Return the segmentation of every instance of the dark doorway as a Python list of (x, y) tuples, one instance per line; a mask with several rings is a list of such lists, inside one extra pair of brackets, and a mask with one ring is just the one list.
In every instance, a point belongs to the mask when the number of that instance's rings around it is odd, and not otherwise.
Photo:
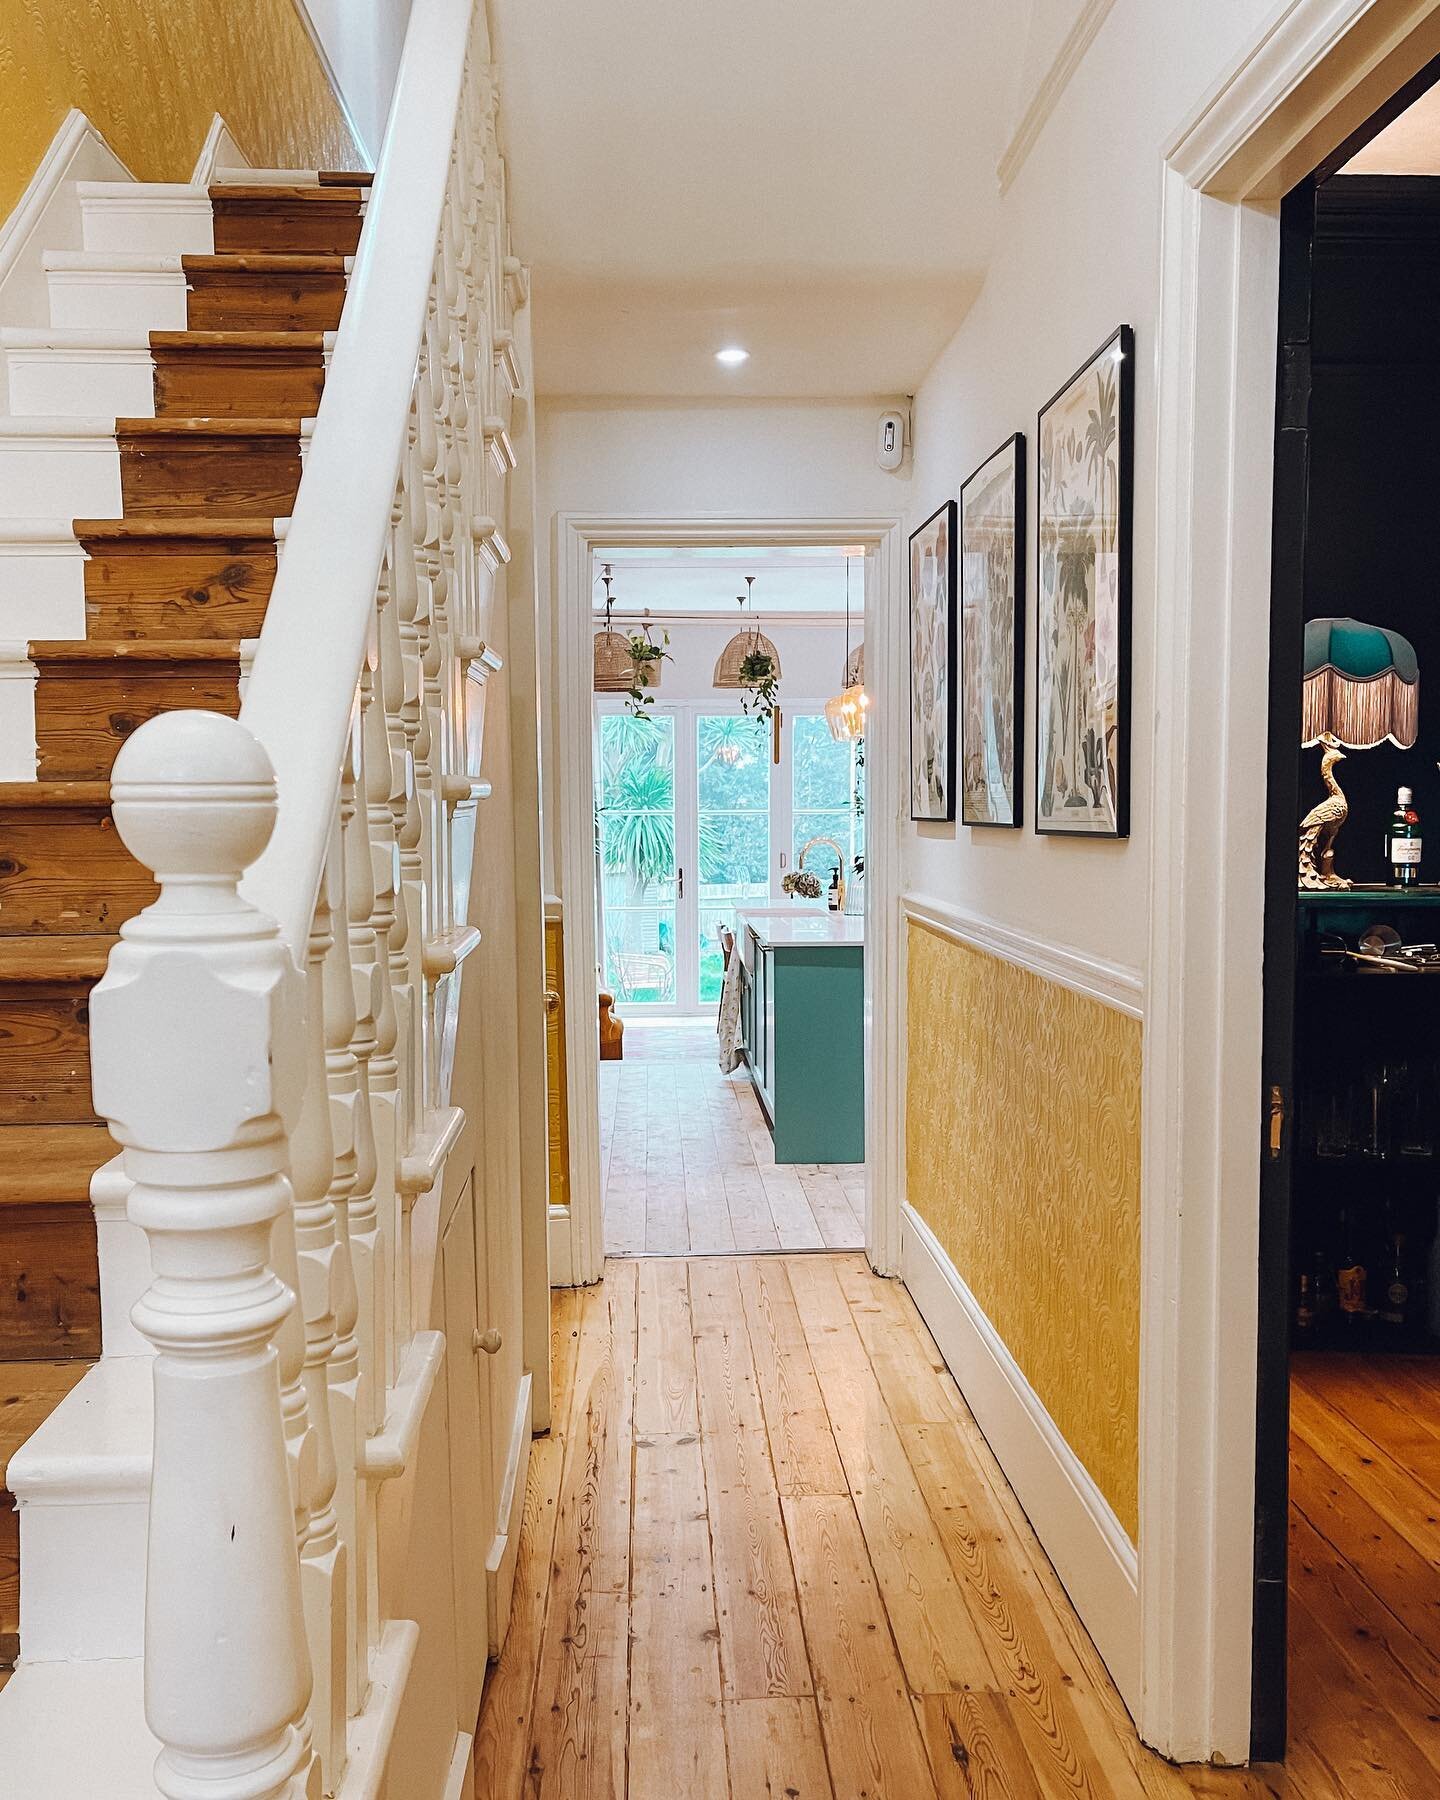
[[(1304, 1764), (1341, 1794), (1380, 1791), (1347, 1785), (1341, 1744), (1360, 1742), (1371, 1781), (1388, 1776), (1399, 1792), (1440, 1792), (1440, 1390), (1440, 964), (1372, 948), (1440, 942), (1440, 508), (1440, 156), (1434, 174), (1341, 173), (1351, 156), (1435, 83), (1433, 66), (1283, 203), (1274, 505), (1263, 1070), (1266, 1135), (1262, 1156), (1252, 1755)], [(1302, 676), (1324, 642), (1335, 642), (1335, 705), (1375, 703), (1400, 739), (1359, 747), (1366, 734), (1347, 714), (1346, 754), (1322, 776), (1323, 745), (1300, 746), (1324, 710), (1314, 685), (1302, 728)], [(1296, 891), (1300, 821), (1337, 785), (1349, 810), (1333, 846), (1333, 870), (1355, 885)], [(1418, 726), (1402, 721), (1406, 669), (1367, 673), (1352, 636), (1317, 628), (1315, 621), (1356, 619), (1405, 639), (1418, 660)], [(1403, 785), (1422, 824), (1418, 885), (1394, 886), (1389, 824)], [(1334, 1721), (1320, 1721), (1310, 1695), (1321, 1696)], [(1323, 875), (1324, 831), (1313, 852)]]

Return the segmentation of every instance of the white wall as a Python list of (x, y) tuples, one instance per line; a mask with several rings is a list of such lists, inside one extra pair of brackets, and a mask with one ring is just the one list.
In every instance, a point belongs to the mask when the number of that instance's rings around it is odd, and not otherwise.
[(902, 516), (910, 503), (910, 462), (892, 475), (878, 469), (874, 452), (881, 402), (609, 402), (542, 398), (537, 401), (538, 577), (541, 595), (549, 595), (550, 644), (541, 648), (550, 672), (545, 691), (543, 756), (547, 892), (558, 892), (558, 840), (553, 786), (561, 724), (555, 705), (555, 627), (559, 599), (552, 573), (557, 515), (564, 513), (692, 518), (720, 512), (752, 518)]
[(411, 0), (300, 0), (300, 10), (308, 21), (372, 162), (378, 155), (393, 93)]
[[(628, 633), (649, 624), (654, 642), (669, 633), (668, 660), (664, 663), (656, 703), (717, 702), (719, 711), (738, 704), (738, 693), (716, 692), (713, 678), (716, 661), (740, 625), (736, 616), (722, 615), (711, 620), (648, 618), (615, 612), (614, 628)], [(823, 701), (839, 691), (845, 658), (845, 627), (843, 619), (768, 618), (761, 612), (759, 628), (775, 644), (781, 663), (780, 699), (787, 716), (799, 701)], [(851, 627), (851, 647), (862, 640), (864, 627), (857, 608)], [(604, 618), (596, 614), (597, 630)]]
[[(1275, 10), (1274, 0), (1117, 0), (1006, 196), (990, 272), (978, 301), (917, 392), (911, 528), (928, 516), (1009, 433), (1020, 429), (1028, 438), (1029, 500), (1024, 831), (1011, 833), (932, 825), (905, 828), (904, 883), (1058, 942), (1138, 968), (1145, 961), (1150, 768), (1152, 623), (1157, 602), (1154, 551), (1155, 369), (1162, 147)], [(1119, 843), (1041, 838), (1033, 834), (1036, 411), (1122, 320), (1136, 329), (1136, 396), (1131, 838)]]

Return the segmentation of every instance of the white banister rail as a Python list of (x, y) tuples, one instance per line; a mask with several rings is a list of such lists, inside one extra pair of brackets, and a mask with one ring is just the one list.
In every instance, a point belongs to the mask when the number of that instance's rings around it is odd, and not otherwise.
[(275, 771), (280, 815), (268, 848), (244, 879), (245, 897), (276, 920), (296, 959), (301, 961), (325, 858), (334, 783), (354, 703), (355, 686), (371, 635), (377, 578), (385, 555), (396, 476), (406, 432), (447, 194), (474, 0), (414, 0), (386, 136), (299, 490), (241, 712), (241, 720), (267, 751)]

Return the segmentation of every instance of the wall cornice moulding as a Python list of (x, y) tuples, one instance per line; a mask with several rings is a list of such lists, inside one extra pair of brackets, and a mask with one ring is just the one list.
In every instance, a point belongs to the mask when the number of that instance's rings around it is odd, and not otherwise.
[(951, 939), (1000, 958), (1141, 1021), (1144, 1016), (1144, 980), (1138, 970), (1097, 958), (982, 916), (932, 896), (911, 892), (901, 897), (904, 917)]
[(1008, 192), (1047, 122), (1113, 6), (1114, 0), (1085, 0), (1030, 100), (1010, 141), (999, 159), (996, 171), (1002, 195)]

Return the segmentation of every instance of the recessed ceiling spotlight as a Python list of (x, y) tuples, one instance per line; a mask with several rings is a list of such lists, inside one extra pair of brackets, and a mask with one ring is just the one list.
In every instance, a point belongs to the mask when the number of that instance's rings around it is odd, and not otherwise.
[(749, 352), (738, 346), (729, 346), (716, 352), (716, 360), (726, 367), (737, 367), (749, 359)]

